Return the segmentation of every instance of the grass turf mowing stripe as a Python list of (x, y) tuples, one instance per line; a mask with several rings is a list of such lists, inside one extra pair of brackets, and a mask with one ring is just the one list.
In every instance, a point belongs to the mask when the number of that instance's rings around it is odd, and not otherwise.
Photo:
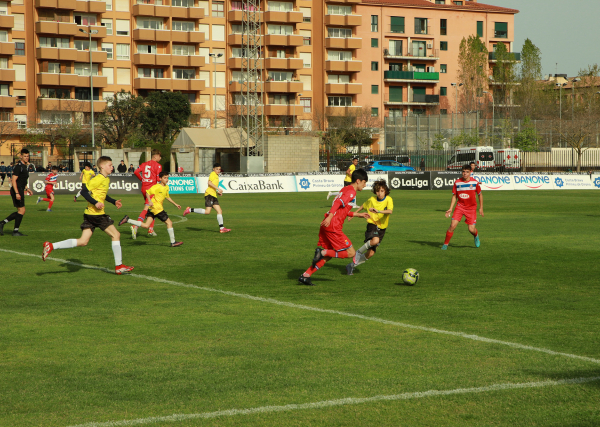
[(292, 404), (277, 406), (267, 406), (245, 409), (234, 409), (194, 414), (176, 414), (168, 416), (144, 418), (129, 420), (102, 422), (92, 422), (68, 427), (114, 427), (131, 426), (164, 422), (176, 422), (197, 419), (208, 419), (221, 417), (270, 413), (303, 410), (311, 410), (331, 407), (351, 405), (385, 401), (396, 401), (431, 397), (478, 393), (519, 389), (536, 388), (587, 383), (600, 380), (600, 376), (595, 377), (579, 378), (523, 383), (513, 383), (495, 384), (481, 387), (447, 390), (431, 390), (423, 392), (414, 392), (395, 395), (383, 395), (364, 398), (347, 398), (309, 403), (301, 404)]
[[(414, 325), (373, 317), (357, 314), (309, 306), (255, 296), (217, 289), (178, 282), (151, 276), (147, 276), (133, 273), (129, 276), (180, 287), (195, 289), (263, 302), (276, 305), (322, 313), (333, 314), (396, 326), (403, 328), (448, 335), (492, 344), (497, 344), (523, 350), (534, 351), (556, 356), (565, 357), (600, 364), (600, 360), (584, 356), (554, 351), (549, 349), (541, 348), (483, 337), (476, 335), (444, 330), (422, 326)], [(66, 264), (74, 265), (79, 267), (101, 271), (114, 274), (113, 270), (102, 267), (87, 265), (51, 257), (46, 259)], [(0, 248), (0, 251), (28, 257), (39, 257), (42, 255), (37, 255)]]

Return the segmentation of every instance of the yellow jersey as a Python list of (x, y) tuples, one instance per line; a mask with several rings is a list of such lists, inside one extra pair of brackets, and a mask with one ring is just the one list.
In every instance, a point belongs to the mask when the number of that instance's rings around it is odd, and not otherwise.
[(151, 197), (152, 204), (154, 205), (149, 208), (153, 214), (158, 214), (164, 210), (163, 203), (165, 199), (169, 197), (169, 186), (158, 183), (154, 185), (149, 189), (147, 190), (146, 194)]
[[(109, 189), (110, 183), (110, 179), (100, 174), (91, 179), (86, 185), (92, 197), (97, 201), (104, 204), (106, 203), (105, 201), (107, 193)], [(84, 213), (88, 215), (104, 215), (105, 213), (104, 208), (100, 209), (97, 209), (96, 206), (88, 202), (88, 206)]]
[(352, 173), (356, 170), (356, 166), (353, 164), (351, 164), (349, 168), (350, 172), (350, 175), (346, 174), (344, 181), (347, 182), (352, 182), (351, 177)]
[(370, 216), (367, 222), (374, 224), (380, 229), (385, 229), (388, 227), (389, 219), (389, 214), (381, 214), (369, 212), (368, 208), (374, 208), (381, 211), (384, 210), (393, 210), (393, 200), (388, 194), (383, 200), (379, 201), (376, 196), (370, 198), (362, 205), (363, 209), (366, 209)]
[(82, 172), (83, 176), (82, 179), (82, 183), (86, 184), (87, 183), (95, 176), (95, 172), (91, 169), (89, 171), (86, 169), (85, 168)]
[[(208, 179), (209, 182), (212, 182), (218, 189), (219, 183), (219, 176), (216, 172), (212, 171)], [(205, 196), (209, 195), (214, 197), (216, 198), (217, 197), (217, 193), (215, 189), (210, 186), (209, 185), (205, 192)]]

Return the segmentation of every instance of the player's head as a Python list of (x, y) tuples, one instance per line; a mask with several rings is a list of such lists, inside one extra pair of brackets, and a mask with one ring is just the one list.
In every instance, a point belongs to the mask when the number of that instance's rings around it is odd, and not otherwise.
[(25, 148), (23, 148), (20, 152), (21, 157), (21, 161), (28, 163), (29, 161), (29, 155), (30, 157), (29, 151)]
[(462, 177), (464, 180), (468, 180), (469, 176), (470, 177), (472, 170), (470, 165), (469, 164), (465, 164), (462, 168)]
[(353, 172), (351, 178), (352, 183), (357, 184), (357, 191), (362, 191), (366, 185), (366, 183), (368, 180), (368, 176), (365, 170), (361, 168), (354, 171)]
[(352, 162), (355, 166), (357, 165), (359, 160), (358, 157), (354, 157), (352, 160)]
[(222, 170), (221, 164), (219, 163), (214, 163), (213, 166), (213, 171), (218, 174), (220, 174)]
[(161, 183), (164, 185), (165, 185), (168, 183), (169, 179), (169, 172), (165, 171), (161, 171), (159, 174), (159, 178)]
[(156, 149), (154, 149), (153, 151), (152, 149), (151, 156), (152, 160), (156, 161), (157, 162), (161, 160), (162, 156), (160, 151)]
[(382, 199), (388, 195), (390, 194), (390, 190), (385, 180), (382, 179), (374, 182), (372, 190), (375, 195), (380, 199)]
[(472, 161), (473, 162), (470, 162), (469, 166), (472, 171), (474, 171), (476, 168), (476, 163)]
[(97, 165), (99, 169), (101, 172), (105, 172), (105, 175), (111, 174), (112, 170), (112, 160), (110, 157), (106, 156), (102, 156), (97, 160)]
[(56, 173), (57, 171), (58, 173), (59, 168), (56, 166), (52, 166), (51, 171)]
[(90, 162), (85, 162), (84, 164), (84, 168), (88, 170), (89, 170), (93, 167), (92, 166)]

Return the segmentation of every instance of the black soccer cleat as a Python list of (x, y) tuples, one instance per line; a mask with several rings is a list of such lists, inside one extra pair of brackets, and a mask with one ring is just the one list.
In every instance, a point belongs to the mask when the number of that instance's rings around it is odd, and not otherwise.
[(3, 230), (5, 224), (7, 224), (3, 221), (1, 221), (0, 224), (0, 236), (3, 236), (4, 235), (4, 231)]
[(25, 236), (23, 237), (28, 236), (21, 233), (18, 231), (13, 231), (12, 236)]
[(316, 286), (311, 282), (310, 277), (306, 277), (302, 275), (301, 275), (298, 280), (300, 284), (308, 286)]
[(312, 267), (315, 268), (317, 263), (322, 259), (323, 259), (322, 250), (319, 246), (315, 250), (315, 254), (312, 261)]
[(122, 220), (117, 224), (120, 226), (121, 226), (126, 223), (129, 219), (130, 218), (126, 215), (125, 215)]

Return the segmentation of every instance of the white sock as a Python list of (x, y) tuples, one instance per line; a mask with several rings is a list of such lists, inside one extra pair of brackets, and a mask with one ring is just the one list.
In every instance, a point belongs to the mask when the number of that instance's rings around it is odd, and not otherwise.
[(356, 252), (355, 257), (354, 255), (353, 262), (355, 266), (357, 266), (363, 263), (367, 260), (364, 254), (360, 252)]
[(191, 211), (192, 213), (203, 214), (201, 215), (205, 214), (205, 209), (198, 208), (195, 208), (191, 209)]
[(81, 194), (81, 190), (79, 190), (75, 197), (76, 198), (78, 198)]
[(223, 216), (221, 214), (217, 214), (217, 220), (219, 224), (220, 228), (224, 228), (223, 223)]
[(172, 228), (168, 228), (167, 231), (169, 235), (171, 243), (175, 243), (174, 229)]
[(120, 244), (120, 241), (112, 241), (112, 248), (114, 256), (115, 263), (116, 267), (122, 264), (122, 252)]
[(371, 241), (367, 241), (362, 247), (358, 249), (358, 252), (362, 254), (363, 254), (371, 248), (372, 246), (370, 242)]
[(131, 224), (136, 226), (141, 227), (142, 223), (141, 221), (134, 220), (130, 219), (129, 218), (127, 222)]
[(77, 239), (66, 239), (68, 240), (61, 241), (53, 244), (54, 249), (68, 249), (77, 247)]

